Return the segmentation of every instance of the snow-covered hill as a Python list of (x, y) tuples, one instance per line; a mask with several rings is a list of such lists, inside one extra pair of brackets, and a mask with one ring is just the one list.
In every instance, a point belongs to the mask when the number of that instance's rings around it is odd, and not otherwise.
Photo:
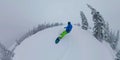
[(61, 40), (59, 44), (55, 44), (54, 42), (57, 36), (64, 30), (63, 27), (63, 26), (59, 27), (56, 27), (47, 29), (43, 31), (41, 31), (34, 35), (28, 38), (24, 41), (23, 42), (20, 46), (17, 47), (15, 51), (15, 55), (13, 59), (14, 60), (114, 60), (114, 58), (112, 54), (111, 53), (112, 49), (107, 49), (111, 47), (106, 45), (102, 43), (101, 43), (97, 40), (91, 35), (91, 32), (83, 30), (79, 27), (73, 27), (73, 30)]

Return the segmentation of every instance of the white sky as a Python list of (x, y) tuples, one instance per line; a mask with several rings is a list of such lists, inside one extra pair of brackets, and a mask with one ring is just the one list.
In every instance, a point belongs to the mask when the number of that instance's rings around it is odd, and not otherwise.
[(62, 22), (66, 23), (68, 21), (75, 22), (73, 23), (79, 22), (81, 23), (80, 15), (80, 11), (83, 11), (87, 17), (90, 24), (92, 24), (91, 16), (90, 14), (91, 10), (88, 8), (87, 8), (86, 4), (89, 4), (98, 10), (102, 14), (105, 19), (105, 21), (108, 21), (112, 29), (115, 30), (119, 29), (120, 31), (119, 23), (120, 23), (119, 19), (120, 15), (120, 6), (119, 8), (120, 1), (118, 0), (58, 0), (60, 1), (54, 0), (0, 0), (0, 42), (1, 40), (3, 44), (4, 43), (10, 46), (14, 40), (20, 37), (23, 33), (28, 31), (28, 30), (33, 28), (33, 27), (37, 26), (37, 24), (48, 22)]

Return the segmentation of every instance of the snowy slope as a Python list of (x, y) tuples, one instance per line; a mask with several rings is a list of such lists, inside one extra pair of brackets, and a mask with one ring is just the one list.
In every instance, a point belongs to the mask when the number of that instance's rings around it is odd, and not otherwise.
[(59, 34), (63, 31), (63, 26), (59, 27), (56, 27), (47, 29), (36, 34), (28, 38), (19, 46), (17, 48), (15, 51), (15, 55), (13, 59), (14, 60), (114, 60), (112, 54), (110, 53), (109, 46), (107, 46), (101, 43), (92, 36), (90, 32), (82, 30), (80, 27), (73, 27), (73, 30), (61, 40), (59, 44), (56, 45), (54, 42), (54, 41)]

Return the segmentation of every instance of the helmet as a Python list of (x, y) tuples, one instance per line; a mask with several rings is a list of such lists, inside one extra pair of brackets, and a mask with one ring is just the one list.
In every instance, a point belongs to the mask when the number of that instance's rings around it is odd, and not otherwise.
[(71, 24), (71, 22), (68, 22), (68, 24)]

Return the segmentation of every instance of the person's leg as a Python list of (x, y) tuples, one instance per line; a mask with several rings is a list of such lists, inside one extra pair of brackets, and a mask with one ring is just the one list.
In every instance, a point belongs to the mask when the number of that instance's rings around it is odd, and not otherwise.
[(59, 37), (61, 39), (67, 34), (66, 30), (62, 32)]

